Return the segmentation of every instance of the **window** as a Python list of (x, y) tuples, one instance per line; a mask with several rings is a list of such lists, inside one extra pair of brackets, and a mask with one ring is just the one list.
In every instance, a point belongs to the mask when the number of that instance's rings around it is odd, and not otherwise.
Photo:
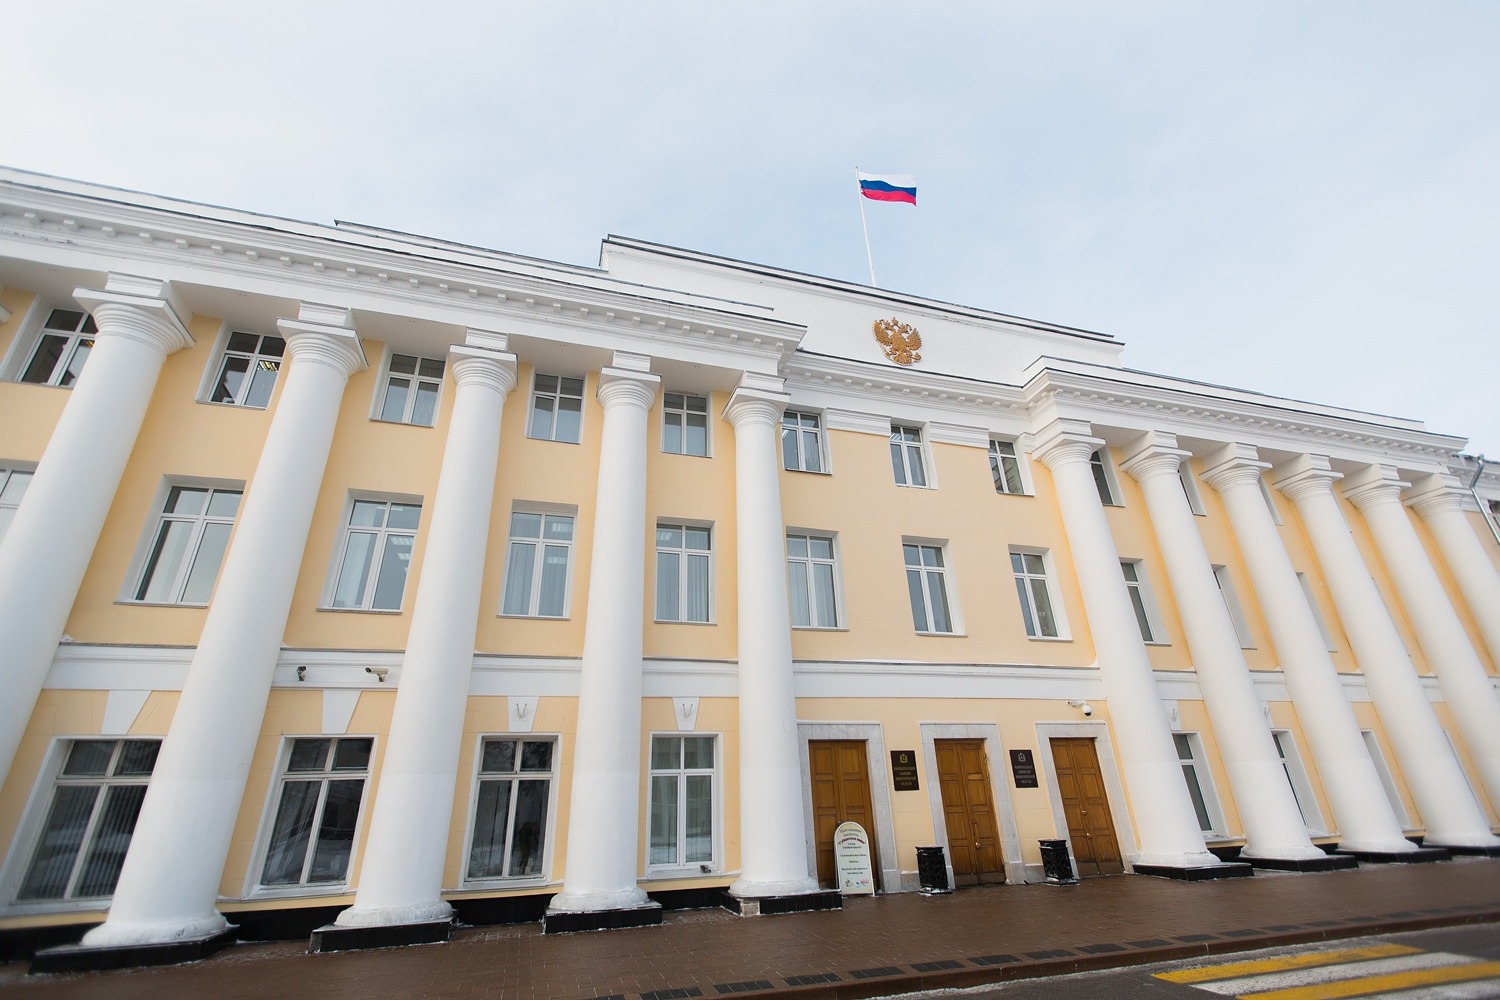
[(797, 628), (836, 628), (839, 624), (836, 594), (834, 541), (828, 536), (789, 533), (786, 537), (787, 573), (792, 627)]
[(890, 449), (894, 476), (896, 484), (920, 487), (928, 486), (923, 456), (921, 430), (917, 427), (894, 425), (890, 437)]
[(989, 444), (989, 461), (996, 491), (1003, 494), (1022, 495), (1026, 492), (1022, 478), (1019, 459), (1013, 442), (992, 439)]
[(1011, 552), (1010, 557), (1020, 606), (1028, 638), (1060, 638), (1059, 624), (1053, 609), (1045, 560), (1041, 554), (1026, 552)]
[(826, 472), (822, 452), (822, 441), (821, 418), (817, 414), (793, 411), (784, 411), (781, 426), (782, 451), (784, 468), (789, 471)]
[(534, 378), (530, 415), (527, 434), (532, 438), (578, 444), (581, 439), (581, 418), (584, 380), (537, 373)]
[(662, 440), (662, 451), (668, 453), (704, 457), (708, 456), (708, 401), (706, 397), (670, 392), (664, 394), (664, 410)]
[(946, 584), (946, 572), (943, 548), (937, 545), (905, 543), (903, 549), (909, 597), (915, 630), (919, 633), (934, 634), (948, 634), (954, 632)]
[(1188, 461), (1184, 459), (1178, 466), (1178, 476), (1190, 510), (1194, 515), (1205, 516), (1205, 510), (1202, 499)]
[(17, 901), (69, 900), (108, 897), (114, 892), (160, 746), (158, 740), (77, 740), (69, 745), (38, 840), (17, 896)]
[(1202, 833), (1219, 833), (1217, 822), (1218, 811), (1216, 798), (1213, 793), (1211, 783), (1207, 783), (1208, 773), (1203, 763), (1198, 736), (1194, 733), (1173, 733), (1173, 739), (1177, 750), (1182, 771)]
[(232, 332), (229, 336), (218, 378), (210, 396), (210, 401), (254, 408), (264, 408), (268, 405), (282, 361), (285, 349), (284, 339), (274, 335), (260, 335), (243, 332)]
[(334, 609), (400, 610), (421, 509), (420, 505), (391, 501), (354, 500), (344, 534), (337, 578), (330, 604)]
[(1296, 577), (1327, 648), (1331, 652), (1336, 650), (1330, 631), (1315, 599), (1311, 585), (1305, 573), (1297, 572)]
[(550, 739), (485, 738), (481, 748), (478, 783), (466, 873), (468, 880), (541, 877), (548, 830), (548, 815), (553, 781), (554, 741)]
[(173, 486), (168, 493), (145, 564), (131, 597), (135, 601), (152, 603), (206, 605), (211, 595), (227, 546), (242, 494), (237, 490)]
[(1323, 833), (1323, 822), (1290, 731), (1276, 730), (1272, 734), (1279, 756), (1304, 823), (1310, 833), (1317, 835)]
[(63, 387), (71, 387), (77, 380), (92, 349), (98, 331), (93, 317), (82, 311), (54, 309), (50, 313), (38, 340), (37, 344), (19, 380), (26, 383)]
[(3, 538), (18, 509), (33, 476), (33, 472), (0, 468), (0, 540)]
[(295, 738), (290, 743), (261, 877), (263, 886), (296, 886), (345, 882), (374, 740), (367, 738)]
[(649, 803), (650, 830), (648, 866), (677, 867), (699, 864), (705, 872), (715, 860), (714, 839), (714, 789), (716, 770), (716, 738), (712, 736), (653, 736), (651, 740)]
[(445, 370), (445, 361), (393, 353), (390, 360), (384, 393), (379, 413), (379, 420), (405, 423), (429, 427), (434, 424), (439, 391)]
[(1105, 449), (1098, 449), (1091, 456), (1090, 465), (1101, 502), (1106, 505), (1119, 506), (1118, 491), (1114, 482), (1113, 471), (1105, 455)]
[(512, 514), (504, 591), (501, 613), (505, 615), (560, 618), (566, 616), (574, 531), (574, 516), (517, 511)]
[(1374, 732), (1370, 730), (1362, 730), (1361, 734), (1371, 760), (1375, 767), (1396, 819), (1404, 830), (1411, 828), (1411, 822)]
[(1241, 606), (1236, 594), (1232, 580), (1227, 567), (1214, 564), (1212, 571), (1228, 611), (1241, 647), (1247, 649), (1255, 647)]
[(659, 524), (657, 528), (656, 561), (656, 605), (655, 616), (658, 621), (692, 622), (705, 623), (711, 621), (711, 528), (680, 524)]
[(1139, 560), (1121, 560), (1121, 566), (1127, 589), (1143, 641), (1149, 643), (1155, 643), (1161, 641), (1158, 637), (1161, 630), (1155, 623), (1154, 606), (1147, 589), (1143, 566)]

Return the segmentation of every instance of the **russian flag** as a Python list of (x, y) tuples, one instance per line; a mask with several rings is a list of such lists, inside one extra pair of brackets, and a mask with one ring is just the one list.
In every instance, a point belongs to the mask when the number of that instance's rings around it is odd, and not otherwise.
[(914, 176), (906, 174), (872, 174), (857, 170), (857, 178), (861, 194), (866, 198), (879, 201), (916, 204), (916, 185)]

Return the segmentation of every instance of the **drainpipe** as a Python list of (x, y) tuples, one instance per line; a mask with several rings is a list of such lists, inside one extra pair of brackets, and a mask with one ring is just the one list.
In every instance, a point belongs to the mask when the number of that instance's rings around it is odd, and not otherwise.
[(1479, 494), (1477, 490), (1477, 484), (1483, 473), (1485, 464), (1485, 457), (1481, 454), (1475, 457), (1476, 468), (1473, 476), (1468, 486), (1468, 490), (1478, 506), (1483, 517), (1489, 529), (1497, 544), (1500, 545), (1500, 530), (1497, 526), (1495, 516), (1490, 506)]

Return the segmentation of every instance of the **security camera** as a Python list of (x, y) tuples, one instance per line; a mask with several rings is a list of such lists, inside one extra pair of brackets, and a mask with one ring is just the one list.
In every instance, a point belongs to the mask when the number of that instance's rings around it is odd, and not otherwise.
[(386, 677), (389, 672), (389, 668), (381, 667), (371, 667), (367, 666), (364, 671), (375, 676), (378, 682), (383, 683)]
[(1085, 700), (1068, 700), (1067, 705), (1080, 710), (1083, 716), (1088, 717), (1092, 716), (1093, 710), (1089, 703)]

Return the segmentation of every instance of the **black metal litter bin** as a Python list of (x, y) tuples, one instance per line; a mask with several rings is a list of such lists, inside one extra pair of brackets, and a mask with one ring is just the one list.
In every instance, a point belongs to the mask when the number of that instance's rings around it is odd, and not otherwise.
[(1045, 882), (1054, 885), (1072, 885), (1077, 883), (1078, 879), (1074, 872), (1066, 840), (1039, 840)]
[(944, 848), (940, 846), (920, 846), (916, 848), (920, 886), (920, 891), (926, 894), (949, 893), (951, 889), (948, 880)]

